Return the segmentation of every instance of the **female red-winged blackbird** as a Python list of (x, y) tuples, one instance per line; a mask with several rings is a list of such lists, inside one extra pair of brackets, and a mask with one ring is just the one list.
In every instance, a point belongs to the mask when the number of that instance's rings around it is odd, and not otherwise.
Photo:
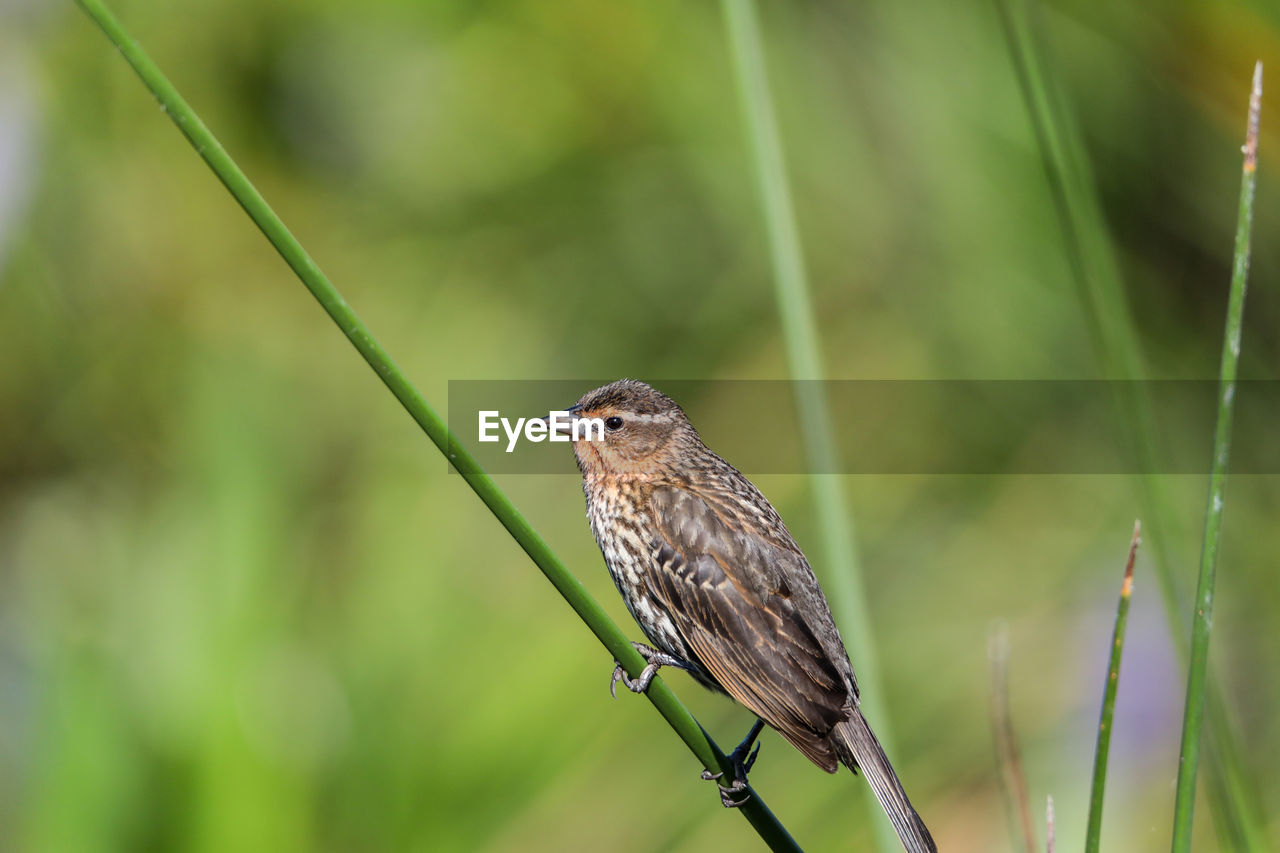
[[(835, 773), (838, 761), (864, 774), (908, 851), (936, 851), (936, 847), (859, 708), (859, 691), (849, 659), (815, 575), (775, 509), (745, 476), (706, 447), (680, 407), (667, 396), (638, 381), (622, 380), (587, 393), (568, 412), (575, 417), (600, 418), (606, 426), (602, 439), (576, 438), (572, 445), (584, 482), (588, 518), (609, 570), (629, 610), (655, 648), (635, 644), (649, 665), (634, 681), (616, 666), (613, 684), (621, 679), (634, 693), (645, 691), (660, 666), (680, 667), (705, 686), (731, 695), (823, 769)], [(759, 721), (733, 755), (736, 780), (720, 790), (726, 806), (742, 804), (732, 796), (746, 787), (746, 773), (756, 757), (749, 750), (761, 727)]]

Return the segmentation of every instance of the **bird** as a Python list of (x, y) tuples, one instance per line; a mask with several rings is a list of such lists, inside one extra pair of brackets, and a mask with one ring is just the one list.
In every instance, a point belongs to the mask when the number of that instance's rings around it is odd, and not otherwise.
[(581, 473), (589, 525), (624, 604), (651, 644), (633, 643), (647, 665), (634, 679), (615, 661), (610, 690), (621, 680), (632, 692), (643, 693), (663, 665), (683, 670), (704, 687), (727, 694), (758, 717), (747, 737), (730, 755), (734, 779), (704, 771), (703, 778), (717, 781), (724, 806), (735, 807), (746, 802), (747, 774), (758, 755), (757, 737), (767, 724), (821, 769), (834, 774), (840, 764), (863, 774), (908, 853), (936, 853), (936, 845), (860, 709), (860, 686), (816, 575), (775, 508), (748, 478), (706, 446), (681, 407), (671, 398), (639, 380), (623, 379), (589, 391), (553, 421), (562, 432), (579, 418), (603, 428), (574, 430), (572, 448)]

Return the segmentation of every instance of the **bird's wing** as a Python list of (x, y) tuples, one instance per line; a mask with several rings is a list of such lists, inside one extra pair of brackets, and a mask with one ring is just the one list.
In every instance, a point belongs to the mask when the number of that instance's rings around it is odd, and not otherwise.
[[(664, 607), (699, 662), (729, 694), (781, 733), (818, 765), (833, 773), (837, 763), (828, 741), (832, 727), (846, 716), (850, 688), (798, 610), (786, 578), (812, 575), (800, 552), (743, 531), (741, 523), (713, 500), (683, 488), (662, 486), (654, 489), (651, 501), (658, 536), (653, 543), (656, 570), (647, 574), (650, 591)], [(799, 561), (803, 566), (788, 566), (787, 561)]]

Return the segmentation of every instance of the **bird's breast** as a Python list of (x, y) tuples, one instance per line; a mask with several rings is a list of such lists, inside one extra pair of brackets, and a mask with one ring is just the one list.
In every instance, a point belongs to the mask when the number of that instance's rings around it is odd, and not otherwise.
[(588, 517), (593, 534), (600, 548), (611, 576), (628, 610), (651, 642), (668, 653), (685, 660), (691, 660), (691, 654), (662, 603), (653, 596), (647, 576), (663, 569), (656, 563), (655, 530), (646, 503), (640, 496), (625, 489), (600, 487), (592, 488), (586, 488)]

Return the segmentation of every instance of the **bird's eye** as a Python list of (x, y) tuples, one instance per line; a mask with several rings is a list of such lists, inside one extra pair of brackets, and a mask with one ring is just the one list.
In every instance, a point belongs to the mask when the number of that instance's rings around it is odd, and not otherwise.
[(613, 416), (606, 419), (604, 423), (607, 429), (611, 431), (615, 431), (623, 426), (623, 419), (617, 416)]

